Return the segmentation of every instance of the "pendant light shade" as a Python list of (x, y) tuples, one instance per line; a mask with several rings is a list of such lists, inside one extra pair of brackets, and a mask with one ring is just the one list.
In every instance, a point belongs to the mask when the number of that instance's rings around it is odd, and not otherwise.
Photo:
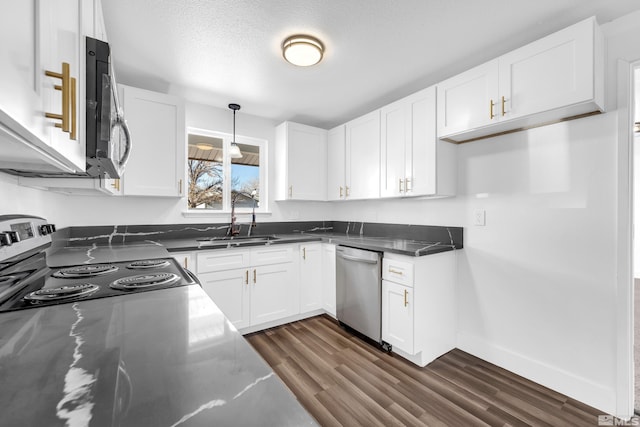
[(233, 138), (230, 147), (229, 154), (231, 158), (242, 158), (243, 156), (238, 145), (235, 140), (236, 139), (235, 130), (235, 119), (236, 111), (242, 107), (238, 104), (231, 103), (227, 106), (233, 111)]

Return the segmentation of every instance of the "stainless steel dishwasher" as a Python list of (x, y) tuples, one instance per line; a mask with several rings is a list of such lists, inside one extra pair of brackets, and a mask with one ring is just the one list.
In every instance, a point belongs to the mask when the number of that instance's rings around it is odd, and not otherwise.
[(337, 246), (336, 251), (336, 312), (339, 322), (372, 339), (377, 343), (382, 344), (381, 339), (381, 263), (382, 253), (343, 246)]

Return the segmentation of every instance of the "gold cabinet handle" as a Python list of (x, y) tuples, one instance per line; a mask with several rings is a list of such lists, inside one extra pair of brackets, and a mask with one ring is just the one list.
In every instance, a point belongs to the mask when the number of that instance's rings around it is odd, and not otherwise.
[(306, 260), (306, 247), (303, 247), (303, 260)]
[(403, 180), (401, 177), (399, 180), (399, 191), (401, 194), (404, 190), (403, 189)]
[(290, 185), (289, 188), (289, 196), (291, 199), (292, 195), (292, 185)]
[(180, 178), (178, 184), (179, 190), (179, 194), (182, 195), (183, 193), (183, 188), (182, 183), (183, 185), (183, 180), (181, 179)]
[(188, 257), (184, 257), (184, 268), (188, 268)]
[(502, 96), (501, 99), (501, 113), (504, 118), (505, 115), (505, 104), (506, 100), (504, 96)]
[(389, 272), (395, 274), (401, 275), (402, 277), (403, 273), (403, 272), (398, 270), (392, 269), (394, 268), (389, 268)]
[(255, 284), (257, 281), (257, 273), (255, 268), (253, 271), (253, 283)]
[(63, 132), (69, 133), (72, 140), (76, 140), (76, 129), (77, 125), (76, 112), (76, 79), (70, 76), (70, 64), (63, 61), (61, 73), (54, 72), (49, 70), (45, 70), (45, 76), (56, 78), (61, 80), (61, 84), (53, 86), (55, 90), (60, 90), (62, 94), (62, 113), (58, 114), (46, 112), (45, 117), (56, 120), (60, 120), (60, 123), (56, 123), (55, 127), (61, 128)]
[(112, 184), (111, 185), (116, 191), (120, 191), (120, 179), (118, 178), (119, 179), (114, 179)]
[(404, 293), (404, 306), (405, 308), (408, 304), (408, 292), (405, 288)]
[(248, 285), (249, 283), (249, 272), (247, 269), (245, 272), (245, 284)]
[(405, 192), (407, 192), (411, 191), (410, 182), (412, 181), (408, 178), (405, 178)]
[(345, 197), (349, 197), (350, 193), (350, 188), (351, 187), (347, 186), (345, 188)]
[(339, 197), (342, 198), (343, 196), (343, 188), (341, 185), (339, 188)]
[(493, 119), (495, 116), (493, 110), (495, 104), (494, 103), (492, 99), (490, 99), (490, 119)]

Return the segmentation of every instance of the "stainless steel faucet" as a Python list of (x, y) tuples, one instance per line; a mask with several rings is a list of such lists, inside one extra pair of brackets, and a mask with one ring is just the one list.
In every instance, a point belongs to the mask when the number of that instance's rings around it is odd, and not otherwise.
[(256, 219), (255, 210), (257, 202), (255, 197), (257, 193), (256, 188), (249, 194), (238, 191), (235, 192), (231, 199), (231, 220), (227, 234), (227, 235), (232, 237), (240, 234), (241, 227), (236, 224), (235, 205), (237, 198), (241, 195), (249, 197), (253, 200), (252, 219), (251, 223), (248, 228), (247, 236), (250, 236), (253, 228), (257, 226)]

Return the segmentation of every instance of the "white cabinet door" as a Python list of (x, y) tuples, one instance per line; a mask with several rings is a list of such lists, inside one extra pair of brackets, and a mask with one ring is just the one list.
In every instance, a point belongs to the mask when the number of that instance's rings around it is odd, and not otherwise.
[(183, 197), (185, 190), (185, 158), (186, 154), (185, 135), (185, 114), (184, 103), (180, 98), (126, 86), (121, 86), (122, 95), (121, 100), (125, 117), (130, 129), (132, 144), (131, 153), (122, 182), (124, 195)]
[(276, 130), (276, 157), (279, 165), (277, 171), (278, 179), (276, 200), (326, 200), (327, 167), (326, 163), (327, 153), (327, 130), (290, 122), (283, 122)]
[(328, 133), (327, 173), (327, 200), (344, 200), (345, 196), (345, 188), (346, 182), (345, 173), (346, 163), (345, 165), (346, 145), (345, 125), (341, 125), (332, 129)]
[(412, 136), (407, 134), (408, 114), (407, 101), (403, 99), (386, 106), (381, 109), (381, 144), (380, 197), (394, 197), (403, 195), (405, 192), (405, 156), (411, 156), (411, 152), (406, 152), (405, 147), (411, 143), (406, 140)]
[(250, 326), (250, 284), (249, 269), (236, 269), (210, 273), (198, 274), (203, 289), (237, 329)]
[[(39, 2), (40, 14), (40, 55), (42, 78), (42, 107), (44, 112), (54, 114), (69, 114), (69, 123), (66, 131), (56, 125), (61, 125), (61, 120), (53, 119), (46, 119), (45, 126), (45, 137), (52, 149), (59, 153), (71, 162), (78, 171), (84, 171), (86, 167), (86, 141), (80, 125), (82, 121), (80, 116), (83, 109), (80, 104), (81, 85), (85, 82), (84, 75), (81, 75), (80, 40), (81, 33), (80, 22), (81, 0), (51, 0)], [(63, 93), (64, 85), (62, 79), (43, 75), (47, 71), (59, 74), (63, 72), (63, 63), (68, 63), (71, 80), (67, 83), (70, 87), (69, 100), (65, 103)]]
[(455, 188), (455, 181), (451, 183), (450, 176), (456, 177), (456, 170), (450, 171), (440, 170), (444, 168), (451, 169), (456, 167), (455, 159), (450, 159), (447, 155), (453, 148), (445, 145), (446, 143), (438, 141), (436, 129), (436, 88), (433, 86), (408, 97), (406, 103), (410, 137), (407, 142), (405, 195), (414, 196), (447, 194), (447, 190), (451, 187)]
[(476, 67), (444, 81), (437, 85), (438, 109), (437, 113), (438, 125), (438, 136), (441, 138), (491, 124), (499, 119), (498, 111), (499, 105), (499, 90), (498, 83), (499, 63), (497, 59)]
[[(414, 354), (414, 326), (413, 289), (405, 286), (384, 280), (382, 282), (382, 340), (390, 344), (394, 347), (410, 354)], [(428, 325), (421, 325), (424, 327), (431, 327)]]
[(309, 243), (300, 245), (300, 280), (299, 284), (300, 290), (300, 312), (303, 313), (319, 309), (323, 307), (323, 256), (322, 243)]
[(331, 315), (335, 317), (336, 315), (336, 265), (335, 244), (323, 243), (322, 246), (323, 255), (322, 264), (322, 282), (323, 286), (322, 290), (323, 308)]
[(511, 119), (546, 111), (562, 106), (580, 103), (594, 98), (594, 31), (596, 24), (593, 19), (588, 19), (500, 57), (500, 94), (505, 100), (505, 119)]
[(192, 252), (174, 252), (170, 254), (181, 266), (195, 273), (196, 272), (195, 257)]
[(345, 191), (347, 199), (361, 199), (378, 198), (380, 194), (380, 109), (356, 119), (346, 124), (346, 179), (347, 183)]
[(254, 267), (250, 273), (251, 299), (251, 326), (267, 322), (276, 320), (296, 314), (299, 306), (298, 293), (294, 291), (296, 280), (295, 270), (292, 263), (282, 263), (284, 264), (269, 265)]

